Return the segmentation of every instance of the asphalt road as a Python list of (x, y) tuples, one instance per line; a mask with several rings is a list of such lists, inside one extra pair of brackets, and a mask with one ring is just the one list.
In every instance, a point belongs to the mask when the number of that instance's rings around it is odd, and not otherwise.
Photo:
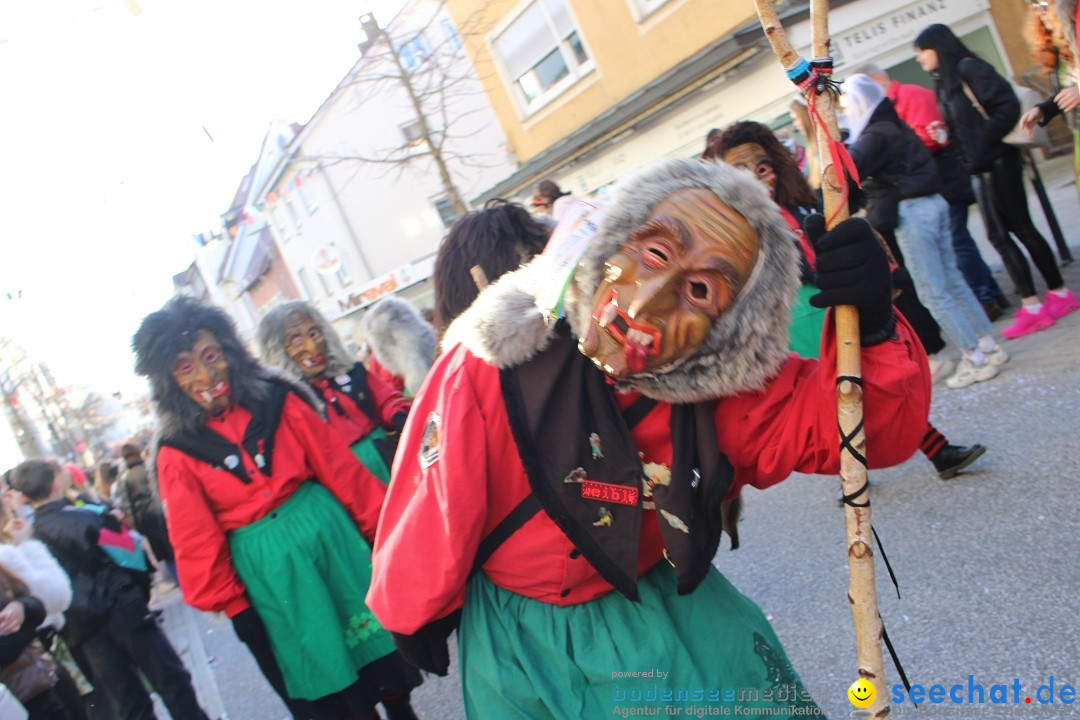
[[(1047, 684), (1080, 686), (1080, 505), (1076, 493), (1080, 472), (1077, 431), (1080, 426), (1080, 312), (1041, 333), (1004, 344), (1013, 357), (996, 379), (957, 391), (936, 385), (931, 419), (955, 444), (983, 443), (990, 450), (967, 471), (951, 481), (940, 481), (930, 463), (919, 454), (901, 466), (871, 473), (874, 522), (899, 580), (902, 598), (898, 600), (879, 557), (877, 568), (880, 611), (910, 680), (924, 686), (966, 683), (969, 675), (986, 688), (1019, 680), (1023, 699)], [(830, 717), (847, 717), (852, 709), (845, 692), (856, 677), (853, 625), (846, 595), (848, 581), (843, 514), (836, 500), (837, 478), (798, 475), (764, 492), (749, 490), (740, 530), (743, 546), (735, 553), (722, 549), (715, 562), (728, 578), (766, 612), (805, 684)], [(194, 612), (166, 594), (166, 626), (196, 676), (198, 689), (212, 717), (240, 720), (269, 720), (288, 716), (224, 620)], [(1066, 157), (1043, 165), (1044, 177), (1074, 254), (1080, 257), (1080, 207)], [(455, 665), (448, 678), (429, 678), (413, 697), (422, 719), (453, 720), (464, 717)], [(971, 226), (990, 265), (1001, 265), (973, 215)], [(1063, 269), (1067, 284), (1080, 292), (1079, 261)], [(1011, 707), (990, 705), (984, 717), (1006, 717)], [(1046, 717), (1067, 717), (1070, 708), (1057, 704)], [(910, 703), (894, 710), (894, 717), (915, 712)], [(900, 682), (886, 659), (889, 686)], [(935, 707), (924, 705), (920, 717), (935, 717)], [(998, 278), (1005, 289), (1012, 287), (999, 269)], [(995, 323), (998, 333), (1008, 319)]]

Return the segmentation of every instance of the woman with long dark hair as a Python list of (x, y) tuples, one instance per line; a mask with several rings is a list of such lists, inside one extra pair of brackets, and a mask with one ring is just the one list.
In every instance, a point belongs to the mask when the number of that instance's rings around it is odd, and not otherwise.
[(484, 286), (523, 264), (542, 251), (547, 242), (550, 229), (531, 215), (523, 206), (501, 199), (492, 199), (481, 210), (471, 212), (456, 221), (441, 244), (437, 255), (433, 279), (435, 292), (434, 311), (434, 325), (440, 337), (454, 319), (472, 304)]
[(1007, 236), (999, 238), (998, 249), (1022, 298), (1023, 305), (1014, 323), (1001, 332), (1007, 338), (1014, 339), (1052, 326), (1055, 320), (1080, 309), (1080, 301), (1066, 288), (1050, 247), (1033, 223), (1027, 205), (1020, 150), (1002, 141), (1020, 119), (1020, 104), (1008, 81), (996, 72), (990, 64), (979, 58), (945, 25), (934, 24), (922, 31), (914, 42), (920, 66), (934, 77), (942, 113), (972, 173), (983, 175), (982, 181), (989, 192), (990, 206), (986, 210), (999, 216), (1002, 226), (1024, 245), (1049, 288), (1044, 300), (1040, 300), (1035, 288), (1030, 268), (1016, 244)]

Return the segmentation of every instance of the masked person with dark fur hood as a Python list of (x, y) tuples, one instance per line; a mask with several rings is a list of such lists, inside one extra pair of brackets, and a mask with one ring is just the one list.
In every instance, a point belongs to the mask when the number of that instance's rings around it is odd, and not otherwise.
[[(609, 717), (620, 697), (647, 700), (654, 681), (661, 705), (674, 688), (715, 689), (701, 701), (782, 716), (816, 711), (765, 617), (753, 602), (738, 593), (712, 565), (730, 504), (744, 486), (766, 488), (794, 473), (838, 472), (834, 343), (826, 343), (820, 362), (788, 355), (786, 327), (799, 280), (794, 238), (761, 183), (725, 164), (669, 159), (622, 182), (580, 259), (559, 255), (573, 271), (565, 295), (565, 320), (553, 321), (538, 306), (557, 307), (544, 288), (564, 286), (548, 253), (493, 285), (448, 329), (445, 354), (436, 362), (407, 422), (378, 534), (368, 603), (405, 656), (423, 669), (447, 672), (447, 636), (459, 624), (460, 671), (469, 718)], [(866, 221), (853, 218), (828, 233), (809, 232), (816, 244), (820, 307), (847, 303), (859, 307), (870, 466), (899, 464), (917, 447), (928, 413), (929, 383), (924, 354), (907, 324), (892, 312), (888, 262)], [(613, 671), (663, 667), (667, 679), (614, 679)], [(754, 700), (723, 697), (720, 688), (743, 688)], [(824, 332), (833, 341), (831, 315)]]
[(221, 310), (184, 298), (175, 298), (144, 319), (133, 340), (137, 372), (148, 377), (160, 424), (155, 469), (186, 603), (202, 610), (226, 612), (268, 679), (298, 718), (333, 716), (324, 714), (331, 701), (345, 704), (352, 718), (376, 718), (375, 704), (391, 696), (407, 713), (390, 717), (413, 717), (406, 694), (419, 683), (419, 675), (401, 660), (387, 634), (363, 602), (370, 565), (369, 541), (373, 538), (386, 488), (327, 430), (324, 420), (309, 403), (311, 393), (258, 364), (242, 345), (230, 320)]
[(411, 402), (381, 377), (367, 372), (363, 365), (349, 356), (336, 332), (314, 306), (304, 301), (293, 301), (279, 305), (267, 313), (260, 322), (257, 337), (261, 357), (264, 363), (281, 371), (296, 381), (306, 383), (325, 404), (328, 424), (372, 474), (388, 483), (396, 445), (396, 435), (404, 425)]

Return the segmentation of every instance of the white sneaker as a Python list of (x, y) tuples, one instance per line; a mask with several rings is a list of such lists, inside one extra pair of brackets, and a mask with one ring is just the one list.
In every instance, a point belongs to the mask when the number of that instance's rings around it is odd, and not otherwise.
[(988, 362), (977, 366), (971, 363), (966, 357), (960, 361), (957, 371), (946, 380), (946, 385), (950, 388), (956, 389), (963, 388), (975, 383), (991, 379), (999, 373), (997, 367)]
[(932, 384), (939, 382), (943, 378), (948, 376), (955, 370), (955, 364), (953, 360), (943, 353), (941, 353), (929, 358), (929, 366)]
[(984, 353), (989, 364), (996, 367), (999, 367), (1006, 363), (1010, 358), (1007, 352), (996, 344), (992, 351)]

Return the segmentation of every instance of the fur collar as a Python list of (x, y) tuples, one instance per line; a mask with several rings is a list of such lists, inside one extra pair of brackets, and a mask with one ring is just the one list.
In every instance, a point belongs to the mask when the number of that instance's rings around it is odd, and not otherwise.
[[(575, 335), (579, 337), (591, 314), (593, 298), (602, 278), (605, 262), (648, 217), (653, 208), (678, 189), (698, 187), (709, 189), (743, 215), (759, 234), (761, 253), (755, 275), (732, 306), (716, 320), (705, 342), (696, 353), (674, 367), (661, 372), (641, 374), (619, 381), (618, 387), (636, 390), (657, 400), (675, 403), (694, 402), (762, 389), (787, 358), (789, 313), (799, 284), (799, 265), (792, 233), (762, 185), (746, 173), (720, 163), (682, 159), (663, 161), (624, 181), (614, 193), (601, 228), (577, 268), (567, 296), (567, 318)], [(461, 343), (479, 358), (502, 369), (520, 365), (548, 346), (555, 334), (555, 322), (537, 309), (533, 295), (538, 273), (536, 261), (504, 276), (480, 294), (474, 304), (448, 328), (443, 347)]]

